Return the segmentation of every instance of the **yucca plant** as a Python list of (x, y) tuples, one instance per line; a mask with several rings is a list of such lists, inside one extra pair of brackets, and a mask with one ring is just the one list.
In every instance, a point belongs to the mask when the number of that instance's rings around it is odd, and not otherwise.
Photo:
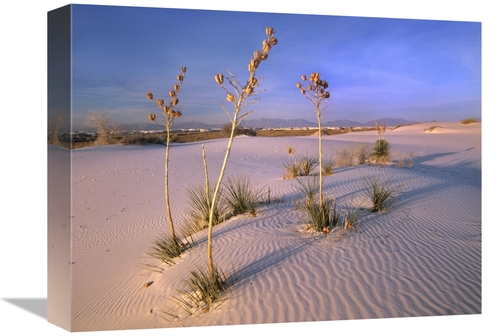
[[(319, 168), (323, 167), (322, 160), (322, 132), (321, 123), (324, 110), (326, 107), (326, 103), (330, 97), (330, 93), (328, 90), (328, 85), (327, 81), (320, 78), (320, 73), (312, 73), (308, 79), (305, 75), (300, 76), (303, 83), (299, 82), (295, 85), (305, 97), (312, 102), (318, 124), (319, 160)], [(323, 173), (321, 168), (319, 171), (319, 199), (320, 205), (323, 201), (323, 190), (322, 185), (323, 181), (322, 179)]]
[(393, 207), (398, 199), (397, 195), (404, 184), (396, 184), (390, 180), (382, 181), (379, 175), (369, 177), (364, 177), (363, 179), (367, 185), (366, 194), (370, 199), (372, 203), (372, 208), (371, 206), (370, 211), (375, 212), (379, 212), (386, 211)]
[(253, 216), (257, 215), (255, 207), (258, 201), (264, 195), (264, 187), (258, 189), (252, 188), (250, 181), (245, 175), (232, 178), (228, 178), (224, 184), (224, 189), (223, 196), (224, 202), (231, 210), (233, 216), (241, 214), (248, 213)]
[(151, 249), (148, 253), (149, 256), (154, 258), (168, 265), (172, 265), (175, 264), (175, 260), (189, 247), (189, 244), (184, 242), (176, 236), (177, 237), (173, 237), (164, 235), (155, 240)]
[(370, 156), (373, 162), (380, 163), (391, 161), (391, 147), (388, 141), (384, 139), (377, 139), (375, 146), (373, 148), (372, 152)]
[[(243, 113), (244, 109), (255, 102), (255, 98), (259, 91), (257, 90), (260, 80), (256, 76), (256, 71), (260, 64), (267, 59), (271, 48), (279, 42), (274, 35), (276, 31), (271, 27), (266, 27), (266, 32), (267, 38), (263, 41), (261, 50), (256, 50), (253, 55), (248, 65), (249, 77), (243, 85), (232, 73), (228, 71), (229, 77), (219, 73), (215, 75), (215, 82), (226, 92), (226, 99), (232, 106), (232, 113), (222, 102), (218, 101), (219, 104), (229, 117), (231, 125), (231, 131), (228, 142), (227, 148), (218, 179), (212, 197), (211, 208), (209, 220), (207, 246), (208, 264), (208, 271), (210, 276), (215, 280), (215, 273), (213, 264), (212, 247), (212, 229), (214, 221), (214, 214), (221, 187), (233, 142), (235, 131), (242, 121), (251, 114), (251, 110), (247, 112)], [(223, 83), (228, 83), (232, 90), (229, 90)]]
[[(183, 114), (180, 111), (175, 109), (179, 102), (178, 95), (184, 80), (184, 78), (186, 71), (186, 67), (182, 66), (181, 69), (181, 74), (177, 74), (177, 83), (173, 85), (174, 90), (169, 91), (170, 102), (166, 104), (162, 98), (156, 100), (157, 107), (162, 111), (164, 118), (162, 125), (164, 125), (167, 133), (166, 138), (165, 163), (164, 183), (165, 191), (165, 199), (167, 218), (169, 225), (172, 239), (176, 240), (175, 230), (171, 212), (169, 197), (169, 176), (168, 172), (169, 160), (169, 151), (171, 139), (171, 130), (175, 120)], [(148, 116), (149, 120), (158, 123), (156, 114), (151, 112)], [(149, 92), (146, 96), (148, 100), (153, 100), (153, 94)]]
[(283, 164), (285, 169), (285, 173), (283, 176), (285, 179), (298, 177), (299, 176), (307, 176), (311, 175), (313, 171), (318, 165), (318, 160), (312, 155), (302, 155), (299, 159), (292, 162), (287, 162)]
[(335, 162), (333, 158), (328, 158), (323, 162), (322, 167), (322, 172), (324, 176), (329, 176), (333, 174), (334, 172), (334, 170)]
[(194, 271), (190, 271), (190, 277), (184, 281), (187, 289), (179, 290), (175, 299), (182, 308), (187, 312), (191, 314), (201, 309), (205, 313), (212, 310), (223, 301), (224, 296), (230, 291), (232, 283), (235, 279), (234, 274), (227, 276), (224, 273), (220, 268), (214, 266), (213, 269), (199, 267)]
[(305, 204), (309, 203), (314, 202), (316, 194), (318, 193), (319, 189), (318, 180), (316, 176), (307, 178), (296, 179), (299, 185), (298, 184), (298, 189), (301, 191), (305, 198)]
[(343, 212), (343, 216), (339, 230), (338, 229), (337, 237), (340, 238), (349, 231), (355, 230), (359, 227), (361, 215), (360, 214), (360, 207), (354, 206), (352, 204), (348, 204)]
[(340, 217), (340, 214), (337, 208), (336, 198), (332, 199), (324, 198), (321, 202), (313, 201), (306, 203), (306, 223), (315, 231), (329, 233), (331, 232), (332, 228), (338, 225)]

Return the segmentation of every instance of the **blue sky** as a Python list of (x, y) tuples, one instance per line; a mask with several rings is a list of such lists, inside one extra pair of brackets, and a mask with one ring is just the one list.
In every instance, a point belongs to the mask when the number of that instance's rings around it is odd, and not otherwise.
[(186, 76), (179, 98), (183, 114), (182, 121), (199, 121), (207, 123), (223, 123), (229, 120), (216, 100), (224, 100), (225, 94), (212, 79), (217, 72), (227, 74), (226, 67), (243, 81), (248, 77), (247, 65), (254, 51), (261, 48), (266, 26), (274, 27), (279, 42), (271, 51), (268, 59), (260, 65), (256, 75), (263, 78), (259, 87), (266, 90), (252, 107), (252, 118), (302, 118), (314, 121), (312, 106), (299, 92), (295, 86), (301, 75), (317, 72), (330, 83), (331, 97), (323, 120), (347, 119), (360, 122), (387, 117), (400, 117), (414, 121), (437, 120), (454, 120), (481, 116), (481, 23), (473, 22), (397, 19), (296, 14), (273, 14), (267, 13), (108, 6), (73, 5), (72, 39), (73, 119), (77, 126), (85, 112), (95, 110), (109, 113), (114, 123), (131, 123), (147, 121), (147, 114), (158, 110), (145, 96), (148, 91), (159, 97), (166, 97), (173, 84), (181, 66), (187, 66)]

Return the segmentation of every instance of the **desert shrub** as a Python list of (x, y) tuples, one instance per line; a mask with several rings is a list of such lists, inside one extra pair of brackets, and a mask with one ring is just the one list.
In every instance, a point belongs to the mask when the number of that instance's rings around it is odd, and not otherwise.
[(461, 119), (461, 124), (464, 125), (473, 124), (471, 123), (476, 123), (479, 121), (475, 118), (467, 118), (462, 120)]
[(367, 144), (360, 144), (355, 147), (355, 151), (358, 162), (356, 163), (361, 164), (363, 164), (367, 162), (369, 158), (370, 154), (370, 146)]
[(174, 298), (184, 310), (190, 314), (192, 314), (201, 309), (205, 313), (214, 309), (216, 305), (222, 303), (224, 297), (231, 289), (232, 284), (236, 279), (234, 274), (227, 276), (223, 273), (221, 269), (214, 265), (212, 272), (208, 269), (197, 267), (197, 270), (190, 272), (190, 277), (186, 280), (183, 281), (188, 289), (178, 290), (179, 295)]
[(441, 126), (432, 126), (426, 129), (424, 129), (424, 132), (431, 132), (435, 129), (437, 128), (441, 128)]
[(181, 256), (184, 251), (189, 248), (189, 244), (184, 242), (177, 237), (167, 236), (162, 236), (156, 239), (153, 243), (153, 245), (150, 250), (147, 254), (152, 257), (168, 265), (172, 265), (175, 264), (175, 259)]
[[(255, 130), (247, 128), (243, 128), (240, 126), (236, 126), (234, 130), (234, 136), (242, 135), (255, 136), (258, 134)], [(232, 128), (232, 124), (231, 123), (227, 123), (222, 126), (221, 131), (220, 131), (223, 137), (230, 137)]]
[[(187, 237), (191, 237), (195, 233), (205, 229), (208, 227), (212, 197), (207, 197), (207, 191), (204, 185), (198, 183), (197, 185), (189, 186), (187, 190), (188, 196), (188, 202), (187, 217), (181, 230), (182, 234)], [(217, 204), (214, 208), (213, 221), (213, 225), (216, 225), (224, 221), (227, 208), (225, 204), (219, 200), (216, 200)], [(214, 188), (209, 186), (209, 194), (213, 194)]]
[(354, 164), (354, 160), (355, 154), (351, 147), (345, 147), (336, 151), (336, 165), (339, 166), (353, 166)]
[(264, 187), (259, 189), (251, 188), (250, 181), (246, 176), (240, 176), (235, 178), (227, 178), (227, 180), (224, 184), (223, 200), (230, 210), (232, 215), (236, 215), (248, 213), (255, 217), (255, 206), (264, 193)]
[(326, 158), (322, 164), (322, 169), (323, 175), (328, 176), (332, 175), (334, 173), (334, 169), (335, 163), (334, 159), (330, 158)]
[(331, 199), (326, 198), (318, 202), (314, 200), (306, 203), (306, 218), (305, 220), (307, 225), (315, 231), (329, 233), (333, 227), (337, 226), (339, 222), (340, 214), (337, 208), (336, 199), (331, 200)]
[(309, 203), (310, 202), (314, 202), (315, 197), (319, 190), (319, 182), (318, 180), (315, 176), (314, 178), (310, 178), (296, 179), (299, 185), (298, 186), (299, 189), (304, 196), (305, 198), (305, 204)]
[(345, 211), (343, 211), (343, 218), (339, 229), (337, 233), (337, 237), (340, 238), (346, 233), (351, 230), (355, 230), (359, 227), (361, 215), (360, 214), (360, 207), (354, 206), (352, 204), (348, 204)]
[(120, 142), (125, 145), (137, 145), (158, 144), (165, 145), (166, 139), (165, 140), (165, 135), (152, 134), (152, 135), (141, 134), (137, 134), (135, 135), (127, 136), (123, 137), (121, 141)]
[(367, 185), (366, 194), (370, 199), (372, 203), (372, 208), (371, 206), (370, 211), (375, 212), (380, 212), (388, 210), (392, 208), (398, 199), (397, 194), (403, 185), (404, 184), (395, 185), (392, 180), (382, 181), (379, 175), (371, 177), (364, 177), (363, 179)]
[(370, 157), (373, 162), (380, 163), (387, 162), (391, 160), (391, 147), (388, 141), (384, 139), (377, 139), (376, 143), (371, 152)]
[(294, 178), (300, 176), (307, 176), (311, 175), (312, 171), (318, 166), (318, 162), (317, 158), (311, 155), (304, 155), (297, 160), (283, 164), (285, 171), (284, 178)]

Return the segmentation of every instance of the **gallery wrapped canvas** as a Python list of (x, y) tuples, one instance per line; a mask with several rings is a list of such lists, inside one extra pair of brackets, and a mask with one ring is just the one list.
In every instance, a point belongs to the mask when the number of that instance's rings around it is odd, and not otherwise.
[(48, 321), (68, 331), (91, 331), (289, 323), (482, 314), (481, 225), (481, 22), (449, 21), (93, 5), (70, 5), (48, 12), (48, 238)]

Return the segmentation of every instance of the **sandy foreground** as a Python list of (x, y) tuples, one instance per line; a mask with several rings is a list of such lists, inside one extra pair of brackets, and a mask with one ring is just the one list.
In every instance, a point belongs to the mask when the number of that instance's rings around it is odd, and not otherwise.
[[(317, 154), (317, 137), (293, 137), (277, 138), (243, 137), (235, 139), (226, 173), (226, 177), (247, 176), (255, 187), (268, 190), (272, 203), (258, 206), (256, 218), (243, 214), (214, 227), (214, 262), (226, 272), (235, 271), (238, 280), (226, 300), (214, 311), (188, 316), (172, 300), (192, 269), (206, 264), (206, 230), (196, 234), (197, 244), (173, 266), (165, 266), (162, 273), (150, 271), (143, 265), (159, 263), (147, 256), (153, 240), (167, 232), (163, 180), (165, 146), (105, 146), (73, 150), (72, 193), (72, 225), (53, 231), (48, 238), (49, 258), (68, 258), (67, 270), (72, 272), (72, 283), (49, 274), (49, 292), (72, 295), (72, 331), (79, 331), (228, 325), (476, 314), (482, 313), (481, 222), (481, 123), (464, 126), (456, 121), (412, 125), (386, 131), (385, 138), (391, 144), (395, 158), (414, 152), (414, 167), (360, 165), (336, 168), (334, 174), (324, 178), (324, 194), (336, 198), (341, 210), (351, 203), (363, 207), (370, 206), (362, 176), (375, 176), (403, 184), (399, 201), (393, 209), (383, 213), (363, 212), (360, 229), (339, 240), (334, 235), (312, 234), (300, 231), (303, 213), (296, 205), (303, 197), (296, 180), (283, 180), (283, 163), (290, 159), (285, 150), (288, 145), (294, 146), (297, 154)], [(187, 187), (203, 183), (203, 166), (200, 143), (171, 145), (170, 189), (174, 220), (177, 226), (181, 225), (187, 208)], [(323, 137), (324, 156), (333, 156), (342, 148), (362, 143), (374, 144), (378, 134), (374, 131)], [(217, 179), (228, 139), (204, 142), (211, 179)], [(49, 147), (49, 160), (70, 154), (59, 148)], [(72, 251), (63, 251), (61, 241), (68, 237), (72, 238)], [(49, 216), (63, 216), (58, 208), (49, 209)], [(49, 313), (57, 320), (57, 310), (49, 306)], [(442, 126), (429, 133), (423, 130), (434, 125)]]

